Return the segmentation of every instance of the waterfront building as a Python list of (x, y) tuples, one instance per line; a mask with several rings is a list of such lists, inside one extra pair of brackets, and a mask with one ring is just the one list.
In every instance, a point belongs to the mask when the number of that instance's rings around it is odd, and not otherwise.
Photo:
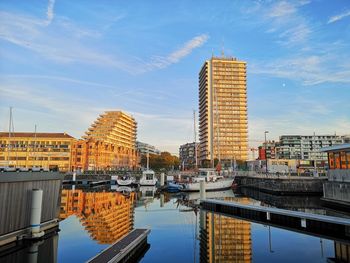
[(122, 168), (135, 169), (139, 164), (139, 158), (136, 147), (137, 124), (134, 118), (121, 111), (108, 111), (99, 116), (95, 122), (90, 127), (83, 138), (75, 143), (72, 148), (72, 170), (109, 170)]
[[(200, 221), (201, 228), (200, 233), (200, 262), (206, 262), (210, 263), (215, 262), (252, 262), (252, 256), (251, 226), (250, 222), (233, 218), (210, 212), (200, 211), (201, 216)], [(225, 198), (224, 201), (238, 202), (244, 204), (249, 204), (249, 198)]]
[(268, 160), (269, 159), (276, 159), (276, 142), (274, 141), (267, 141), (269, 142), (264, 142), (263, 145), (258, 147), (259, 158), (257, 159), (262, 160), (266, 160), (266, 156)]
[(276, 148), (276, 152), (277, 158), (282, 159), (288, 159), (311, 160), (322, 160), (327, 161), (327, 154), (321, 151), (321, 148), (335, 145), (342, 144), (343, 140), (341, 136), (335, 135), (317, 135), (284, 135), (280, 136), (278, 144)]
[(82, 224), (90, 235), (92, 239), (96, 240), (101, 244), (111, 244), (127, 234), (133, 229), (134, 223), (134, 209), (135, 193), (133, 192), (127, 197), (118, 192), (84, 192), (81, 190), (69, 190), (63, 189), (62, 193), (60, 213), (60, 219), (64, 219), (72, 215), (77, 216), (82, 223)]
[(199, 74), (199, 128), (200, 150), (200, 160), (202, 164), (209, 161), (213, 164), (215, 158), (224, 163), (230, 163), (234, 160), (247, 160), (248, 156), (248, 132), (247, 109), (246, 65), (246, 62), (237, 60), (236, 58), (228, 57), (213, 57), (206, 61), (202, 67)]
[(160, 155), (161, 151), (157, 149), (156, 148), (155, 146), (145, 143), (138, 141), (136, 141), (136, 147), (139, 153), (141, 154), (145, 154), (150, 153), (148, 154)]
[(21, 132), (0, 132), (0, 166), (6, 167), (6, 166), (19, 168), (32, 169), (33, 167), (38, 168), (54, 170), (58, 170), (62, 172), (68, 172), (71, 166), (71, 149), (75, 139), (66, 133), (43, 133)]
[[(192, 169), (196, 167), (197, 164), (198, 166), (199, 147), (199, 143), (198, 143), (192, 142), (194, 143), (187, 143), (183, 145), (180, 146), (179, 151), (179, 155), (180, 165), (182, 165), (183, 169), (187, 170), (188, 169)], [(196, 152), (197, 150), (197, 154)]]
[(350, 207), (350, 144), (344, 144), (328, 147), (321, 150), (328, 155), (329, 170), (328, 171), (328, 182), (324, 183), (324, 195), (323, 199), (329, 204), (349, 209)]

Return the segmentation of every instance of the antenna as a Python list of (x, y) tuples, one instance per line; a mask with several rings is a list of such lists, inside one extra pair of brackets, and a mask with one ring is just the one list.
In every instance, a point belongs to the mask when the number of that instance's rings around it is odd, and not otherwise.
[(221, 53), (222, 57), (225, 57), (224, 50), (224, 39), (222, 39), (222, 49)]

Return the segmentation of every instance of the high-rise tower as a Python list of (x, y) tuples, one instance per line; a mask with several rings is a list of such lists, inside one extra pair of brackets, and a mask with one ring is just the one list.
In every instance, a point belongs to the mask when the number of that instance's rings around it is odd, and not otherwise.
[(247, 110), (246, 66), (246, 62), (237, 60), (236, 58), (227, 57), (223, 58), (213, 57), (205, 62), (199, 74), (199, 126), (200, 148), (200, 159), (202, 163), (206, 161), (214, 162), (214, 159), (219, 159), (222, 163), (236, 160), (247, 160), (248, 154), (248, 133)]

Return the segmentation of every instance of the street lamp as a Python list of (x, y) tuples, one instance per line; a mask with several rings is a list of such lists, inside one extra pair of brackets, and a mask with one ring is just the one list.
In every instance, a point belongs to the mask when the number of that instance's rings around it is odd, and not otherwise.
[(266, 150), (267, 146), (266, 134), (270, 132), (266, 131), (264, 132), (265, 142), (265, 153), (266, 167), (266, 171), (265, 172), (267, 177), (268, 171), (268, 167), (267, 152), (267, 148)]

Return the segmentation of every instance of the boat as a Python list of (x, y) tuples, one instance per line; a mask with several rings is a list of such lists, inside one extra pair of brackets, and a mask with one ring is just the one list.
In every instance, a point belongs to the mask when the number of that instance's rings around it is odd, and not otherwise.
[(165, 189), (169, 192), (178, 192), (182, 190), (183, 189), (183, 185), (178, 183), (174, 181), (168, 181), (167, 184), (167, 189)]
[(136, 183), (136, 179), (133, 177), (126, 175), (122, 176), (118, 176), (116, 179), (116, 183), (120, 186), (128, 186), (132, 185)]
[(191, 178), (191, 181), (187, 183), (183, 184), (183, 189), (181, 189), (181, 191), (186, 192), (195, 192), (200, 190), (200, 182), (203, 181), (205, 182), (205, 187), (206, 191), (214, 191), (227, 189), (231, 188), (232, 184), (233, 184), (234, 180), (233, 178), (226, 178), (223, 176), (219, 175), (215, 169), (213, 168), (201, 168), (203, 169), (199, 169), (199, 175), (196, 177)]
[(140, 186), (155, 186), (157, 182), (157, 180), (155, 176), (155, 172), (153, 170), (149, 169), (146, 170), (142, 172), (142, 176), (139, 182)]
[(155, 186), (157, 182), (157, 180), (155, 176), (155, 172), (153, 170), (149, 169), (149, 153), (147, 153), (147, 168), (142, 173), (142, 177), (141, 177), (139, 182), (140, 186)]

